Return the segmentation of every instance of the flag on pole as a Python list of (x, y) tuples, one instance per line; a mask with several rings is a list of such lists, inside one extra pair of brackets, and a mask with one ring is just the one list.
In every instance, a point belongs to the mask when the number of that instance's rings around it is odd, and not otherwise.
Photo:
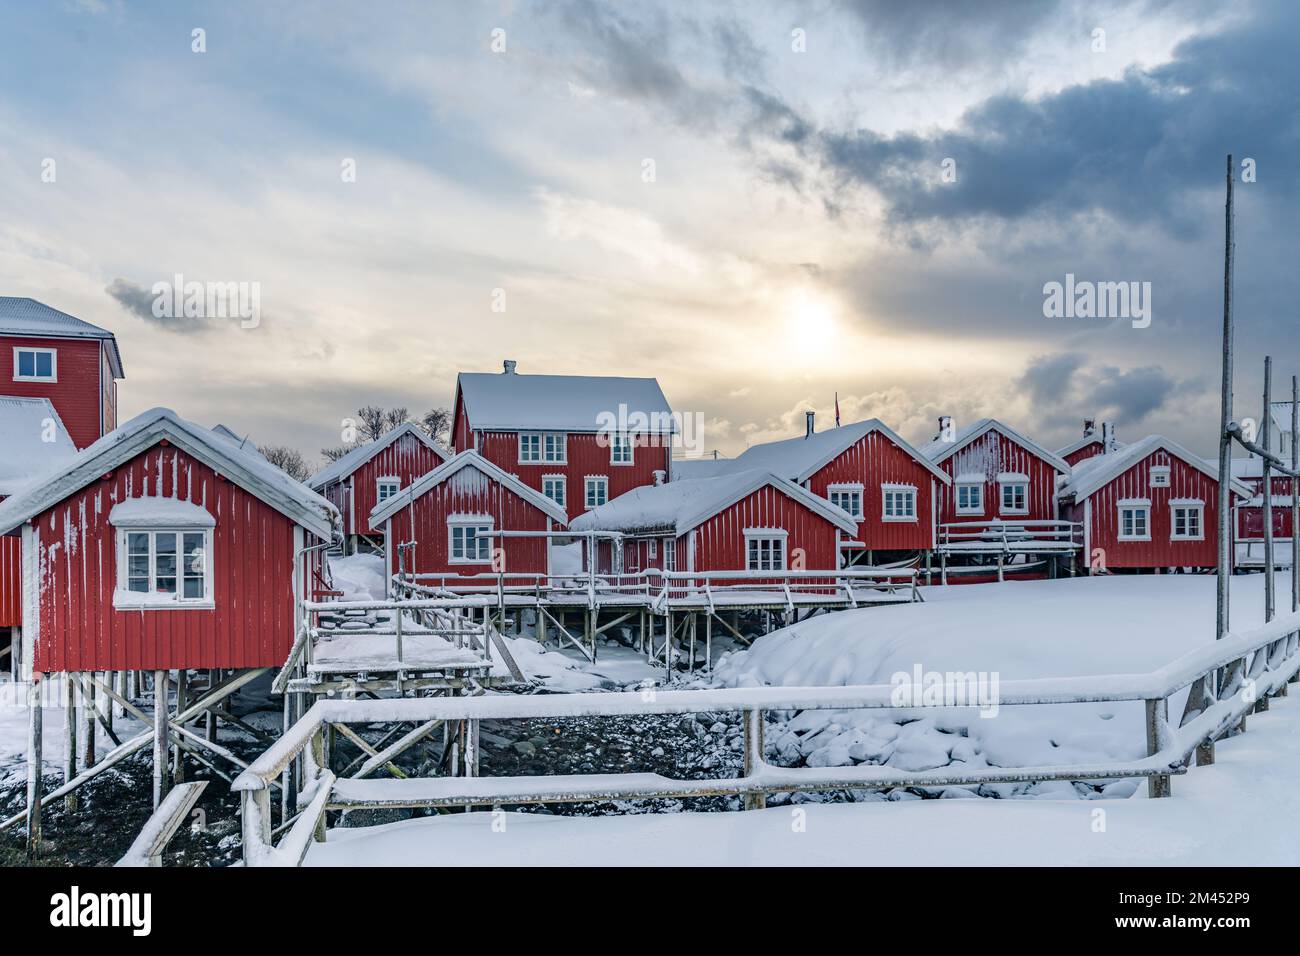
[(835, 396), (835, 421), (836, 427), (840, 427), (840, 411), (838, 401), (838, 394), (836, 391)]

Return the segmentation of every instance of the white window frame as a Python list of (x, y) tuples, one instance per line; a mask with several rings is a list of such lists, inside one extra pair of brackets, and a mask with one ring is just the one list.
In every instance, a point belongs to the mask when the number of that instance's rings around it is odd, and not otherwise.
[[(542, 476), (542, 494), (561, 507), (567, 507), (567, 476), (560, 474), (546, 474)], [(559, 496), (556, 497), (547, 493), (547, 486), (549, 482), (558, 484)]]
[[(191, 609), (212, 609), (215, 605), (213, 594), (213, 529), (200, 527), (159, 526), (155, 527), (115, 527), (117, 564), (113, 604), (115, 609), (146, 610)], [(201, 597), (184, 598), (185, 560), (183, 551), (185, 535), (202, 535), (204, 551), (202, 574), (203, 592)], [(176, 592), (161, 592), (156, 590), (157, 568), (156, 536), (160, 534), (176, 534)], [(131, 591), (128, 555), (129, 535), (142, 534), (148, 536), (148, 565), (149, 591)]]
[[(1204, 502), (1181, 501), (1170, 503), (1170, 511), (1170, 541), (1205, 541)], [(1181, 510), (1196, 515), (1197, 534), (1177, 534), (1178, 514)]]
[[(860, 483), (835, 483), (827, 486), (827, 497), (830, 502), (848, 513), (855, 519), (861, 521), (864, 517), (864, 485)], [(835, 500), (837, 496), (846, 496), (850, 496), (850, 501), (856, 500), (856, 508), (846, 507)]]
[[(585, 508), (590, 509), (609, 502), (609, 481), (608, 476), (584, 476), (584, 491), (583, 502)], [(593, 504), (591, 491), (594, 485), (599, 485), (603, 488), (602, 501)]]
[[(983, 482), (960, 482), (955, 485), (954, 495), (955, 513), (961, 515), (983, 515), (985, 510), (984, 503), (984, 493), (985, 487)], [(962, 506), (961, 501), (961, 491), (973, 489), (978, 492), (978, 504), (974, 506), (970, 505)]]
[(647, 558), (649, 559), (658, 560), (658, 539), (654, 538), (649, 538), (647, 542)]
[(1171, 481), (1171, 466), (1151, 466), (1150, 471), (1149, 482), (1151, 487), (1157, 487), (1166, 488), (1170, 487)]
[[(635, 447), (634, 436), (627, 434), (614, 432), (609, 434), (610, 464), (614, 466), (623, 467), (634, 465)], [(620, 457), (621, 452), (625, 453), (625, 457)]]
[[(13, 381), (20, 382), (41, 382), (58, 383), (57, 349), (45, 347), (21, 346), (13, 346)], [(51, 374), (47, 376), (37, 374), (29, 375), (21, 374), (19, 368), (19, 357), (21, 353), (45, 354), (50, 356), (51, 364)]]
[[(999, 481), (999, 514), (1008, 515), (1024, 515), (1029, 513), (1029, 481), (1017, 479), (1016, 480)], [(1021, 489), (1024, 504), (1020, 507), (1007, 507), (1007, 495), (1008, 489), (1017, 489)]]
[[(399, 477), (395, 476), (381, 476), (376, 479), (376, 503), (382, 503), (396, 496), (401, 490), (401, 481)], [(384, 487), (392, 487), (388, 495), (384, 495)]]
[[(787, 545), (788, 531), (781, 529), (744, 529), (744, 555), (745, 567), (748, 572), (760, 573), (767, 572), (785, 572), (788, 568), (788, 549)], [(751, 562), (751, 544), (755, 544), (766, 541), (769, 545), (768, 554), (775, 554), (778, 550), (774, 545), (779, 543), (780, 565), (768, 567), (755, 567)], [(761, 564), (762, 551), (761, 546), (758, 552)]]
[[(563, 432), (528, 431), (518, 433), (518, 464), (567, 464), (567, 434)], [(526, 445), (530, 446), (536, 444), (536, 449), (529, 447), (526, 454)], [(535, 450), (536, 456), (532, 455)]]
[(676, 539), (667, 537), (664, 541), (663, 552), (663, 565), (662, 570), (668, 572), (676, 571)]
[[(917, 489), (912, 485), (884, 484), (882, 488), (881, 507), (881, 521), (886, 522), (914, 523), (918, 521), (918, 498)], [(900, 513), (896, 507), (891, 507), (890, 498), (896, 495), (903, 495), (905, 500), (910, 499), (910, 514)]]
[[(1117, 540), (1122, 541), (1151, 541), (1151, 506), (1149, 501), (1120, 501), (1117, 506), (1118, 511)], [(1143, 514), (1144, 533), (1140, 535), (1136, 534), (1126, 534), (1124, 529), (1125, 523), (1125, 514), (1129, 511)], [(1135, 519), (1134, 524), (1135, 529), (1137, 523)]]
[(463, 555), (456, 557), (456, 530), (462, 530), (462, 548), (463, 552), (464, 536), (463, 529), (473, 527), (476, 531), (486, 529), (487, 533), (494, 531), (494, 519), (488, 515), (462, 515), (458, 514), (447, 517), (447, 555), (449, 564), (468, 565), (490, 565), (492, 561), (492, 550), (494, 538), (475, 533), (476, 551), (482, 554), (482, 549), (477, 547), (479, 542), (486, 543), (486, 555), (481, 558), (478, 553), (471, 557)]

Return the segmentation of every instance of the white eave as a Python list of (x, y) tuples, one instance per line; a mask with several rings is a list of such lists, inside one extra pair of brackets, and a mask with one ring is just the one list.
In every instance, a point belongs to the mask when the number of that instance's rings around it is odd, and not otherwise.
[(393, 429), (374, 441), (351, 450), (307, 479), (308, 486), (317, 490), (336, 481), (343, 480), (401, 438), (408, 435), (412, 436), (434, 452), (444, 461), (448, 460), (449, 454), (422, 429), (413, 423), (407, 422)]

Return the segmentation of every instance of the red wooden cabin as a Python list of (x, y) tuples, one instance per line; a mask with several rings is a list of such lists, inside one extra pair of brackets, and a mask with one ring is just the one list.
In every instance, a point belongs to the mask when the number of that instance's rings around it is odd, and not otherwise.
[(935, 516), (939, 490), (952, 482), (948, 475), (879, 420), (873, 419), (815, 432), (810, 411), (804, 437), (751, 446), (735, 459), (726, 462), (723, 473), (758, 468), (790, 480), (848, 512), (856, 521), (856, 530), (841, 542), (847, 564), (866, 557), (868, 564), (882, 560), (882, 554), (931, 550), (935, 544)]
[[(1084, 552), (1092, 573), (1115, 569), (1214, 568), (1218, 561), (1218, 476), (1216, 466), (1158, 434), (1080, 463), (1059, 493), (1064, 517), (1084, 525)], [(1249, 489), (1233, 480), (1233, 492), (1239, 497), (1248, 497)]]
[(1125, 447), (1124, 444), (1115, 439), (1113, 425), (1109, 423), (1103, 423), (1101, 429), (1097, 429), (1094, 421), (1090, 419), (1084, 421), (1082, 437), (1057, 450), (1056, 454), (1072, 467), (1080, 462), (1102, 453), (1108, 448), (1113, 451)]
[(167, 409), (153, 409), (126, 423), (74, 457), (64, 469), (0, 504), (0, 532), (21, 529), (23, 552), (23, 641), (25, 666), (38, 672), (271, 668), (283, 664), (296, 636), (296, 598), (319, 586), (320, 552), (303, 549), (332, 541), (338, 515), (329, 503), (284, 473), (206, 428), (184, 421)]
[[(369, 515), (371, 526), (383, 528), (388, 579), (399, 570), (398, 545), (414, 541), (415, 548), (404, 550), (401, 569), (407, 572), (456, 576), (494, 573), (546, 575), (550, 573), (550, 540), (544, 534), (562, 529), (568, 517), (558, 504), (526, 485), (470, 449), (457, 454), (376, 507)], [(536, 537), (493, 537), (492, 531), (535, 532)]]
[[(1264, 563), (1265, 530), (1263, 460), (1256, 455), (1232, 460), (1233, 475), (1250, 489), (1252, 497), (1238, 505), (1236, 516), (1237, 558), (1240, 566), (1261, 567)], [(1278, 475), (1275, 470), (1270, 482), (1272, 488), (1274, 553), (1276, 566), (1290, 566), (1292, 555), (1291, 499), (1293, 486), (1290, 478)], [(1272, 402), (1268, 446), (1287, 463), (1291, 461), (1294, 439), (1291, 426), (1291, 402)], [(1255, 438), (1263, 443), (1264, 435), (1260, 432)]]
[(1019, 521), (1052, 520), (1057, 518), (1056, 492), (1057, 476), (1070, 473), (1070, 466), (1058, 456), (993, 418), (981, 419), (960, 430), (952, 431), (950, 419), (940, 418), (940, 435), (920, 450), (950, 477), (953, 483), (939, 486), (939, 523), (1000, 520)]
[(571, 518), (636, 488), (653, 484), (656, 470), (669, 475), (675, 420), (657, 381), (649, 378), (517, 374), (513, 361), (506, 361), (502, 374), (460, 373), (453, 408), (453, 447), (457, 452), (472, 449), (562, 506)]
[(573, 520), (569, 525), (574, 532), (617, 532), (623, 535), (621, 549), (606, 543), (598, 547), (594, 569), (601, 574), (633, 573), (650, 568), (681, 571), (754, 571), (759, 582), (762, 571), (838, 570), (842, 539), (857, 533), (858, 523), (847, 512), (800, 486), (765, 470), (753, 469), (710, 478), (684, 479), (661, 485), (638, 488)]
[(342, 516), (345, 541), (353, 549), (362, 537), (383, 535), (383, 527), (370, 522), (368, 516), (376, 506), (400, 492), (447, 460), (448, 453), (414, 423), (405, 423), (372, 442), (352, 450), (308, 479), (307, 484), (333, 504)]
[[(123, 377), (120, 356), (112, 333), (27, 297), (0, 296), (0, 402), (5, 403), (0, 410), (0, 500), (65, 455), (68, 441), (77, 449), (86, 447), (117, 424), (117, 380)], [(7, 633), (21, 625), (20, 546), (18, 536), (0, 536), (0, 651), (5, 650)], [(54, 421), (62, 438), (54, 442), (29, 442), (47, 431), (46, 419)], [(32, 420), (33, 406), (23, 402), (43, 403), (51, 411)], [(39, 431), (30, 431), (34, 422)]]

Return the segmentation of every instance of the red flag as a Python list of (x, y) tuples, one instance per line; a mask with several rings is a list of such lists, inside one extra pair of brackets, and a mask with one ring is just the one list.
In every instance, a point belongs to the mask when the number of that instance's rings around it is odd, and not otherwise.
[(836, 427), (840, 427), (840, 411), (838, 401), (838, 394), (836, 391), (835, 396), (835, 421)]

